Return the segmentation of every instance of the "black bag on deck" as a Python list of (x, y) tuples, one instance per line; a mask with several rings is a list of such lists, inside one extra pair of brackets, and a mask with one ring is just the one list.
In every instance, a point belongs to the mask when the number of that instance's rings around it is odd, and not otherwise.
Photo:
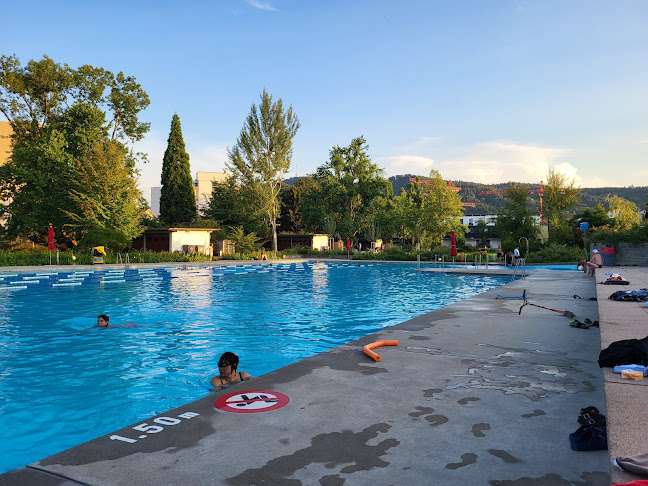
[(642, 339), (630, 339), (613, 342), (609, 347), (601, 351), (599, 357), (598, 362), (600, 367), (612, 367), (625, 364), (636, 364), (648, 366), (648, 336)]

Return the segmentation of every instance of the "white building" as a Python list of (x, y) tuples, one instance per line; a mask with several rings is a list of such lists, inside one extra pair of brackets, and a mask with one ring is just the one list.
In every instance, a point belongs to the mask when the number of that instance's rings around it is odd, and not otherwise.
[(494, 226), (496, 221), (497, 217), (496, 215), (468, 215), (460, 217), (461, 223), (466, 226), (473, 226), (477, 225), (480, 220), (485, 221), (488, 226)]
[[(214, 172), (198, 171), (193, 182), (193, 186), (196, 198), (196, 204), (199, 211), (207, 207), (212, 191), (214, 182), (224, 182), (228, 176), (225, 172)], [(160, 206), (161, 187), (151, 187), (151, 209), (157, 218), (159, 216)]]
[(160, 206), (161, 186), (151, 187), (151, 203), (150, 207), (155, 216), (157, 217), (159, 216)]
[(206, 208), (212, 193), (214, 183), (216, 182), (220, 183), (225, 181), (228, 176), (226, 173), (220, 172), (212, 172), (198, 171), (196, 174), (196, 178), (193, 183), (196, 196), (196, 203), (199, 211)]

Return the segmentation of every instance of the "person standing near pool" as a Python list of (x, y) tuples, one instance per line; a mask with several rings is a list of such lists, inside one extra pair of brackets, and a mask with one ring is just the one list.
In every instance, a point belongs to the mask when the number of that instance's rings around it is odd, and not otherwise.
[(221, 356), (218, 362), (219, 375), (212, 378), (210, 382), (217, 392), (218, 391), (224, 389), (252, 378), (251, 374), (244, 372), (237, 372), (237, 368), (239, 363), (239, 357), (231, 352), (224, 352)]

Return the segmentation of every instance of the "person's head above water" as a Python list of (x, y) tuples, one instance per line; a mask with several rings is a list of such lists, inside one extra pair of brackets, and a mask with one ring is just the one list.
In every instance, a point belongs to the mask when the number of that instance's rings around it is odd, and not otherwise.
[(97, 325), (100, 327), (107, 327), (109, 324), (109, 318), (107, 315), (103, 314), (101, 315), (99, 315), (97, 319)]
[(224, 352), (221, 356), (218, 362), (219, 373), (223, 374), (234, 373), (238, 367), (239, 361), (239, 357), (235, 354), (231, 352)]

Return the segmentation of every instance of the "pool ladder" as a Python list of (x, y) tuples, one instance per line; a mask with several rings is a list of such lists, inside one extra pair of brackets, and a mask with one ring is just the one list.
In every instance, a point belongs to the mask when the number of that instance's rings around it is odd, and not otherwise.
[[(522, 279), (525, 279), (526, 275), (525, 268), (525, 259), (523, 258), (518, 258), (513, 272), (511, 280), (515, 280), (516, 276)], [(520, 272), (520, 275), (518, 275), (518, 272)]]
[[(122, 256), (121, 253), (117, 253), (116, 258), (116, 264), (123, 264)], [(127, 252), (125, 255), (126, 260), (126, 264), (128, 265), (130, 264), (129, 259), (129, 255)]]

